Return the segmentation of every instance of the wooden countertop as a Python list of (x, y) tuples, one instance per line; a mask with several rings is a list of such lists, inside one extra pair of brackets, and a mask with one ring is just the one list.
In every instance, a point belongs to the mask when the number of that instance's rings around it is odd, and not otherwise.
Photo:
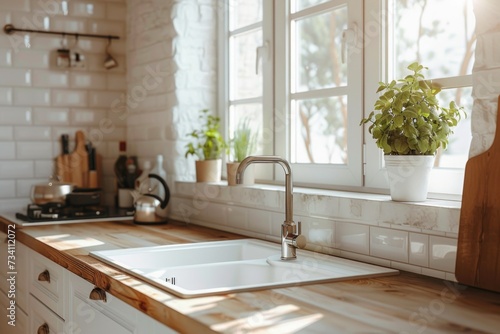
[[(455, 283), (403, 272), (399, 275), (382, 278), (364, 279), (234, 294), (186, 299), (179, 298), (109, 266), (88, 255), (90, 251), (216, 240), (237, 239), (243, 236), (193, 225), (171, 222), (165, 225), (141, 226), (128, 222), (115, 222), (83, 223), (25, 227), (16, 229), (17, 240), (90, 282), (102, 288), (127, 303), (180, 332), (193, 333), (265, 333), (463, 333), (498, 333), (500, 326), (500, 294), (463, 286)], [(10, 222), (0, 217), (0, 227), (5, 232)]]

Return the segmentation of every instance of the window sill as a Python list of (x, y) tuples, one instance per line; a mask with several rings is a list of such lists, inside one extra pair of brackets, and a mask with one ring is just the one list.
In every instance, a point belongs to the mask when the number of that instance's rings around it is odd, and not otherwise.
[[(329, 220), (379, 226), (389, 228), (457, 238), (461, 201), (430, 199), (423, 202), (396, 202), (391, 200), (389, 195), (355, 192), (294, 187), (294, 212), (295, 220), (325, 219)], [(284, 186), (261, 184), (250, 186), (229, 187), (225, 181), (214, 184), (180, 181), (176, 181), (173, 197), (183, 201), (185, 211), (199, 211), (209, 207), (214, 207), (210, 203), (232, 208), (236, 210), (257, 209), (279, 215), (284, 215)], [(217, 212), (212, 212), (213, 219), (217, 219)], [(174, 210), (173, 214), (178, 217), (181, 213)]]

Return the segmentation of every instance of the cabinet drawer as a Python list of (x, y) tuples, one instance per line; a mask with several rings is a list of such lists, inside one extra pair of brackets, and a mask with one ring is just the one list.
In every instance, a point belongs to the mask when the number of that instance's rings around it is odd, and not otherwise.
[[(0, 280), (0, 290), (4, 292), (7, 295), (13, 293), (16, 302), (16, 306), (26, 311), (28, 302), (27, 271), (28, 266), (27, 265), (26, 246), (15, 240), (15, 238), (11, 238), (12, 242), (8, 243), (7, 234), (0, 232), (0, 257), (1, 261)], [(13, 270), (8, 270), (9, 260), (10, 258), (14, 266)], [(11, 276), (15, 277), (11, 287), (11, 281), (6, 280)], [(6, 274), (11, 271), (16, 274), (10, 275)], [(13, 256), (12, 258), (8, 256)]]
[(141, 312), (108, 293), (101, 290), (100, 292), (106, 300), (94, 300), (89, 298), (91, 293), (95, 287), (85, 280), (70, 272), (69, 273), (69, 282), (71, 299), (69, 323), (71, 324), (71, 328), (70, 332), (79, 333), (98, 333), (115, 334), (138, 333), (138, 316)]
[(66, 295), (64, 291), (66, 285), (67, 275), (67, 271), (62, 267), (34, 251), (28, 249), (28, 276), (29, 292), (64, 320), (66, 316)]
[(66, 333), (64, 326), (64, 320), (59, 317), (46, 306), (34, 297), (30, 295), (29, 298), (29, 307), (28, 311), (29, 315), (29, 330), (27, 333), (39, 334), (48, 333)]
[[(10, 300), (7, 296), (0, 292), (0, 306), (2, 310), (6, 310), (6, 317), (4, 316), (0, 322), (0, 333), (19, 334), (24, 334), (28, 333), (28, 317), (24, 311), (17, 306), (12, 312), (9, 310), (10, 304)], [(14, 322), (11, 321), (14, 320)]]

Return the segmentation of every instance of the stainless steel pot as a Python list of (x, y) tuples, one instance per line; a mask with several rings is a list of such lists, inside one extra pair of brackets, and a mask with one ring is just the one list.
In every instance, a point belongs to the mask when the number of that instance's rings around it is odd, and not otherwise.
[(31, 199), (34, 204), (41, 205), (49, 203), (65, 203), (66, 195), (72, 192), (74, 188), (74, 184), (54, 181), (48, 181), (50, 182), (33, 185), (31, 189)]

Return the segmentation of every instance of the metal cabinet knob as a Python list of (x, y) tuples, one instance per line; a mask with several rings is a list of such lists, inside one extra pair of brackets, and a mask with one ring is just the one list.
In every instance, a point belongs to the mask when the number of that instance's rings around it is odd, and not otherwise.
[(49, 334), (50, 332), (49, 327), (47, 323), (42, 324), (39, 328), (38, 327), (37, 334)]
[(50, 274), (48, 270), (44, 270), (43, 272), (38, 275), (38, 281), (45, 281), (49, 283), (50, 283)]
[(107, 301), (106, 292), (102, 289), (98, 287), (95, 287), (90, 293), (89, 298), (92, 300), (100, 300), (104, 302), (106, 302)]

